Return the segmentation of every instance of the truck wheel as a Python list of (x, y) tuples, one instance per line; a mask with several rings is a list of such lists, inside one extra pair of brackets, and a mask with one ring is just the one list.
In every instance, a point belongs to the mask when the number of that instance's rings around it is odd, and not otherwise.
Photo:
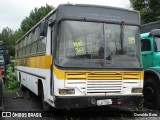
[(49, 111), (53, 108), (45, 101), (44, 100), (44, 94), (43, 87), (42, 85), (41, 92), (41, 97), (43, 109), (45, 111)]
[(144, 104), (148, 107), (152, 109), (160, 109), (160, 91), (158, 89), (158, 85), (156, 81), (152, 78), (149, 78), (145, 80), (144, 83), (143, 93), (144, 97)]

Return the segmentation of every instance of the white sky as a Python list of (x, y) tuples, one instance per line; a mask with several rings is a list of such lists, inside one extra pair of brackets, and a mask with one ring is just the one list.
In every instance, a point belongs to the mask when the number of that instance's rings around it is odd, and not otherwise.
[(97, 5), (112, 6), (124, 8), (127, 8), (127, 10), (130, 6), (129, 0), (0, 0), (0, 31), (4, 28), (8, 26), (10, 28), (14, 30), (17, 30), (19, 28), (22, 21), (26, 16), (29, 16), (30, 12), (36, 7), (40, 8), (41, 6), (45, 6), (47, 4), (54, 6), (52, 7), (56, 7), (60, 4), (63, 4), (69, 2), (75, 4), (93, 4)]

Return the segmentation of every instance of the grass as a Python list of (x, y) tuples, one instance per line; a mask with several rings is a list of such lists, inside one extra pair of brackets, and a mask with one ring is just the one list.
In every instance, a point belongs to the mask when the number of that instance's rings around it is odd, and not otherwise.
[[(4, 88), (4, 93), (16, 92), (20, 90), (20, 84), (16, 78), (16, 75), (14, 71), (14, 63), (10, 64), (7, 66), (7, 77), (5, 81), (4, 87), (5, 89)], [(31, 98), (30, 95), (29, 91), (25, 91), (25, 97), (26, 99), (30, 99)]]
[(5, 94), (7, 92), (15, 92), (19, 90), (19, 83), (16, 78), (16, 75), (14, 71), (14, 63), (12, 63), (8, 65), (7, 68), (7, 74), (4, 86), (5, 89), (4, 90)]
[(139, 106), (135, 107), (135, 111), (142, 114), (143, 112), (144, 114), (144, 104), (143, 106), (144, 101), (143, 100), (137, 105)]
[(8, 92), (15, 92), (19, 90), (19, 82), (15, 80), (11, 81), (6, 81), (4, 87), (5, 87), (4, 91), (5, 93)]

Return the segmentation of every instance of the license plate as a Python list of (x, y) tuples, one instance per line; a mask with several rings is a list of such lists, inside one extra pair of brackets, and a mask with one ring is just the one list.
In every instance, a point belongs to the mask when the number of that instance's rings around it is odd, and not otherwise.
[(105, 99), (103, 100), (97, 100), (97, 105), (100, 106), (104, 105), (108, 105), (112, 104), (112, 100), (110, 99)]

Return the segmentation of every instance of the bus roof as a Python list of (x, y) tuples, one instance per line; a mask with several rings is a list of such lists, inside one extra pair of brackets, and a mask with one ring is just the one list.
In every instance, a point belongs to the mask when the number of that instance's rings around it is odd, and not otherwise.
[(90, 5), (81, 5), (77, 4), (79, 5), (60, 5), (58, 8), (57, 16), (56, 17), (57, 20), (61, 20), (63, 18), (75, 18), (92, 19), (96, 19), (112, 21), (114, 20), (119, 21), (124, 21), (126, 22), (140, 25), (140, 17), (139, 12), (129, 10), (120, 8), (106, 6)]
[(32, 31), (38, 26), (39, 26), (42, 21), (46, 19), (48, 19), (49, 22), (54, 20), (58, 21), (64, 18), (70, 18), (87, 19), (96, 19), (114, 21), (112, 20), (119, 21), (125, 21), (125, 23), (130, 23), (138, 25), (140, 25), (140, 16), (139, 12), (131, 10), (120, 8), (112, 7), (108, 6), (90, 5), (78, 4), (74, 5), (70, 4), (61, 4), (63, 5), (59, 5), (58, 8), (53, 10), (41, 20), (32, 28), (22, 37), (16, 42), (18, 42), (22, 39), (28, 34)]

